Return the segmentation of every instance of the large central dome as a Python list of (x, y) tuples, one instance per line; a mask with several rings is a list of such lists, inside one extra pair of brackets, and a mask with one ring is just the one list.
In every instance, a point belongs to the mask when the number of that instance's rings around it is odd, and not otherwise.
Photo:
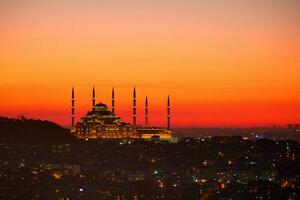
[(85, 118), (91, 120), (92, 118), (93, 122), (109, 125), (115, 124), (120, 125), (129, 125), (129, 123), (124, 122), (122, 119), (110, 111), (110, 110), (107, 105), (103, 103), (96, 104), (92, 111), (89, 111), (86, 115), (85, 117), (81, 118), (84, 123), (85, 119)]

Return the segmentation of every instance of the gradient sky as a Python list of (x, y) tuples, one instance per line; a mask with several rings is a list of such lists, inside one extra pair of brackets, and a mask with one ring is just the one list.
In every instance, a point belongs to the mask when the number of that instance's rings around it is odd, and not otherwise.
[(76, 111), (77, 119), (91, 108), (91, 87), (95, 84), (98, 100), (110, 105), (111, 86), (116, 88), (116, 113), (131, 122), (133, 84), (137, 86), (138, 110), (138, 123), (143, 124), (143, 109), (145, 94), (149, 97), (150, 116), (149, 122), (154, 125), (166, 125), (166, 98), (170, 93), (172, 106), (172, 126), (181, 126), (208, 127), (237, 126), (241, 127), (277, 124), (300, 123), (300, 0), (294, 0), (201, 0), (151, 0), (112, 0), (108, 1), (94, 0), (25, 0), (0, 0), (0, 115), (13, 117), (21, 114), (30, 117), (52, 120), (62, 125), (70, 124), (70, 93), (73, 84), (76, 91)]

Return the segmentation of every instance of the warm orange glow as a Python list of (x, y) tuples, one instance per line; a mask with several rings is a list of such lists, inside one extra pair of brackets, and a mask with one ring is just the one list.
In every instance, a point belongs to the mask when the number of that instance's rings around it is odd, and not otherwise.
[(142, 138), (145, 139), (150, 139), (155, 136), (157, 136), (161, 139), (170, 139), (171, 137), (171, 133), (160, 133), (158, 134), (142, 134)]
[(163, 181), (159, 180), (158, 181), (158, 187), (163, 188), (164, 186), (164, 185)]
[(91, 94), (92, 84), (96, 87), (97, 100), (110, 104), (111, 86), (116, 88), (116, 113), (131, 122), (132, 107), (132, 89), (135, 84), (137, 88), (137, 123), (144, 124), (143, 111), (145, 95), (149, 97), (149, 125), (166, 126), (166, 98), (169, 93), (171, 97), (172, 126), (245, 126), (299, 123), (300, 103), (300, 29), (298, 24), (300, 3), (296, 1), (276, 1), (264, 2), (256, 0), (246, 2), (237, 0), (215, 3), (208, 1), (159, 1), (155, 2), (141, 1), (136, 2), (116, 0), (110, 1), (38, 1), (20, 2), (5, 0), (0, 2), (0, 64), (1, 72), (0, 95), (0, 115), (11, 116), (24, 115), (30, 117), (52, 120), (63, 125), (70, 125), (70, 98), (71, 86), (75, 85), (76, 97), (76, 120), (91, 109)]
[(53, 179), (57, 179), (57, 180), (61, 179), (62, 175), (62, 174), (58, 172), (55, 172), (51, 175), (55, 178)]
[(223, 183), (221, 183), (220, 186), (221, 189), (225, 189), (226, 185)]

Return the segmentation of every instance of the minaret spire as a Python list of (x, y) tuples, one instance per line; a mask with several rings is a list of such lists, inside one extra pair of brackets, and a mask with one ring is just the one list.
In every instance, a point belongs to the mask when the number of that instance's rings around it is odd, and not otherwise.
[(95, 94), (95, 88), (93, 84), (92, 98), (92, 109), (94, 112), (95, 108), (95, 99), (96, 101)]
[(148, 127), (148, 99), (146, 95), (145, 104), (145, 126)]
[(75, 127), (75, 95), (74, 88), (72, 85), (72, 95), (71, 104), (72, 102), (71, 109), (71, 113), (72, 111), (71, 116), (71, 123), (72, 127), (70, 128), (74, 129)]
[(134, 85), (133, 96), (133, 126), (136, 127), (136, 90)]
[(170, 108), (171, 110), (170, 105), (170, 98), (168, 94), (167, 107), (167, 129), (170, 130)]
[(114, 87), (112, 89), (112, 113), (115, 114), (115, 100)]

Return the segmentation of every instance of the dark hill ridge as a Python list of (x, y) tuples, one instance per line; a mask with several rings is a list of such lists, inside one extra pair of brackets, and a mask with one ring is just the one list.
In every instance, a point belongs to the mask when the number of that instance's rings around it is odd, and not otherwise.
[(73, 142), (75, 138), (70, 133), (69, 129), (64, 128), (52, 122), (48, 121), (39, 120), (31, 119), (27, 119), (23, 117), (17, 119), (13, 118), (0, 117), (0, 142), (2, 143), (37, 144), (49, 144), (64, 143), (68, 143)]

